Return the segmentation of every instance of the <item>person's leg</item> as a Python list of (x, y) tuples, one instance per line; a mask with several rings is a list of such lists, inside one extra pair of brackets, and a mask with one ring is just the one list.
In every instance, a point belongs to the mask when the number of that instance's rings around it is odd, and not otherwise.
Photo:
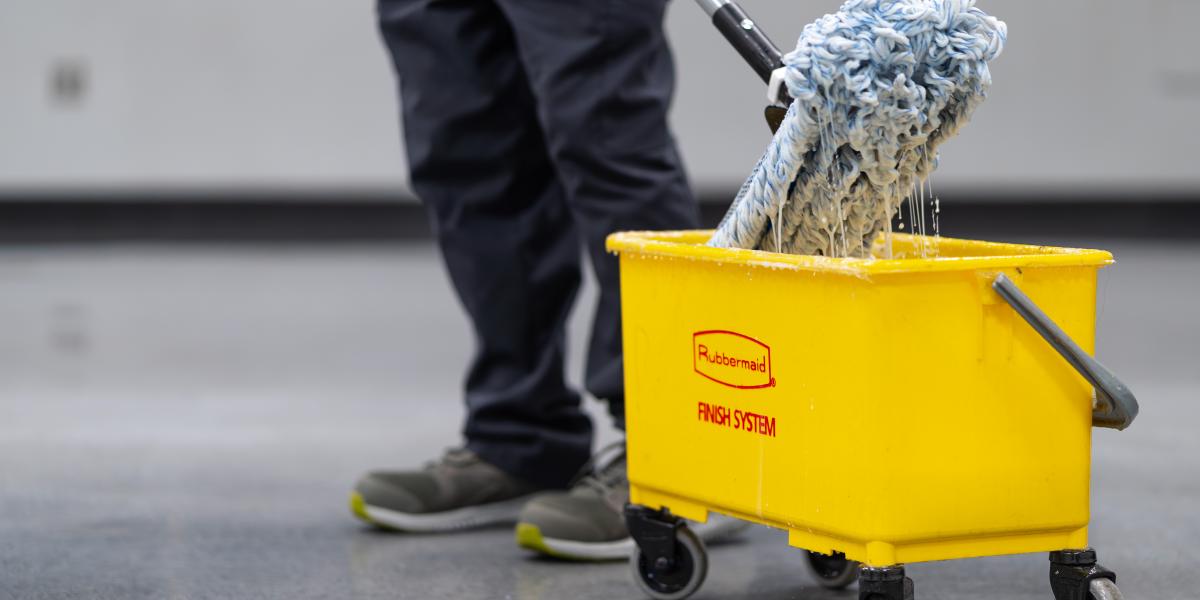
[[(688, 229), (698, 227), (698, 211), (667, 123), (667, 113), (673, 89), (674, 68), (662, 25), (667, 0), (497, 0), (513, 27), (523, 63), (530, 77), (547, 146), (588, 249), (601, 290), (587, 360), (586, 388), (597, 397), (607, 400), (617, 426), (624, 427), (624, 401), (618, 269), (617, 259), (604, 251), (606, 235), (622, 230)], [(518, 544), (526, 548), (570, 559), (623, 559), (632, 548), (620, 510), (629, 497), (623, 450), (619, 448), (569, 492), (545, 494), (531, 501), (521, 513), (517, 531)], [(699, 530), (707, 536), (723, 533), (725, 524)]]
[(666, 119), (674, 87), (674, 64), (662, 25), (667, 0), (497, 0), (513, 27), (523, 64), (529, 74), (546, 143), (587, 246), (600, 289), (587, 360), (586, 388), (596, 397), (607, 401), (617, 426), (623, 428), (624, 401), (618, 260), (604, 250), (606, 236), (621, 230), (693, 229), (699, 226), (698, 209), (688, 185), (681, 159)]
[(532, 94), (507, 21), (490, 0), (380, 0), (380, 26), (399, 77), (412, 186), (427, 208), (451, 279), (473, 325), (477, 350), (465, 381), (468, 414), (464, 430), (468, 448), (489, 463), (518, 478), (545, 487), (564, 487), (588, 457), (592, 438), (591, 422), (580, 409), (578, 395), (564, 383), (565, 324), (580, 281), (580, 242), (564, 199), (562, 187), (547, 153)]

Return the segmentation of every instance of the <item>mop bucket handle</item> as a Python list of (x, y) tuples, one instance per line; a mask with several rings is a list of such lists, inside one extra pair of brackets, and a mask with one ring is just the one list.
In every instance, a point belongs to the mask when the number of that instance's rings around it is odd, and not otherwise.
[(1004, 274), (999, 274), (995, 279), (992, 287), (1014, 310), (1085, 378), (1094, 386), (1096, 394), (1096, 406), (1093, 413), (1093, 426), (1124, 430), (1135, 420), (1139, 411), (1138, 402), (1130, 390), (1115, 375), (1086, 352)]

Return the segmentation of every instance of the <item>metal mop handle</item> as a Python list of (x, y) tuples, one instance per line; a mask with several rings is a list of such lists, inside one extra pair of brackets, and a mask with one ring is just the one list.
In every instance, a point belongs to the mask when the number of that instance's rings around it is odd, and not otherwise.
[(696, 0), (699, 5), (710, 17), (715, 26), (769, 87), (769, 101), (787, 107), (792, 101), (782, 83), (782, 76), (784, 65), (782, 52), (737, 3), (732, 0)]

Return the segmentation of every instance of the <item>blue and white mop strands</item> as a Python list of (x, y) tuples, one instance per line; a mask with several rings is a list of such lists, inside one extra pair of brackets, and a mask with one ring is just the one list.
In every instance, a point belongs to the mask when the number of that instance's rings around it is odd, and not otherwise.
[[(785, 56), (785, 84), (795, 100), (770, 144), (708, 245), (835, 257), (866, 257), (879, 233), (891, 231), (891, 221), (904, 200), (917, 192), (937, 166), (939, 146), (958, 132), (984, 98), (991, 81), (988, 63), (1000, 54), (1007, 38), (1006, 24), (976, 8), (974, 0), (848, 0), (840, 10), (805, 27), (795, 50)], [(882, 252), (890, 257), (890, 242)]]

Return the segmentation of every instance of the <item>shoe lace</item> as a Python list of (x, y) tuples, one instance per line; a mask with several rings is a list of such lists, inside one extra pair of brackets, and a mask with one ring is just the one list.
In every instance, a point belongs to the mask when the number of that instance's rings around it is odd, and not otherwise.
[(603, 495), (613, 488), (619, 486), (624, 485), (627, 479), (624, 466), (626, 453), (624, 441), (618, 441), (607, 445), (599, 450), (585, 463), (571, 483), (570, 487), (580, 486), (589, 488)]

